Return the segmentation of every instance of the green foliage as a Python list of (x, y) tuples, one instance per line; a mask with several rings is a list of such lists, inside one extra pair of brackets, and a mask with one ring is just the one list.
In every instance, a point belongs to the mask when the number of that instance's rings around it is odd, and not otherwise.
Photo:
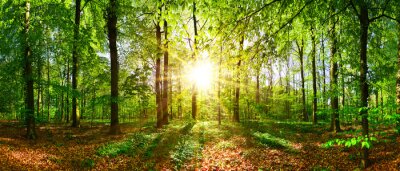
[(136, 155), (139, 152), (147, 148), (153, 139), (157, 137), (157, 135), (156, 134), (152, 135), (150, 133), (150, 135), (142, 133), (135, 133), (124, 141), (121, 142), (109, 143), (97, 149), (97, 154), (100, 156), (104, 156), (115, 157), (119, 155), (123, 155), (132, 156)]
[(270, 135), (272, 134), (266, 133), (257, 132), (253, 133), (253, 135), (260, 143), (269, 147), (281, 149), (289, 148), (291, 147), (290, 142), (287, 141), (287, 140)]
[(339, 145), (343, 145), (348, 148), (357, 146), (361, 146), (361, 148), (365, 148), (369, 149), (372, 147), (372, 143), (375, 141), (377, 141), (377, 138), (375, 137), (371, 137), (357, 136), (359, 137), (355, 137), (346, 139), (337, 139), (331, 140), (323, 144), (323, 147), (328, 148), (329, 148), (335, 145), (335, 144)]
[(175, 163), (175, 167), (178, 171), (184, 163), (186, 161), (191, 159), (195, 155), (196, 143), (190, 136), (183, 136), (181, 142), (180, 140), (176, 146), (175, 146), (173, 151), (170, 154), (170, 156), (171, 160)]

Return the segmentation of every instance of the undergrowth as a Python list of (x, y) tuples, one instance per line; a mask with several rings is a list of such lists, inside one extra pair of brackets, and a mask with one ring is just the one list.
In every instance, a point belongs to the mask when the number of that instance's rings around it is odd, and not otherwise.
[(121, 142), (115, 142), (106, 144), (101, 147), (97, 150), (97, 155), (102, 156), (115, 157), (119, 155), (122, 155), (133, 156), (139, 152), (144, 150), (150, 145), (153, 140), (157, 138), (158, 134), (152, 134), (136, 133), (131, 136), (125, 140)]

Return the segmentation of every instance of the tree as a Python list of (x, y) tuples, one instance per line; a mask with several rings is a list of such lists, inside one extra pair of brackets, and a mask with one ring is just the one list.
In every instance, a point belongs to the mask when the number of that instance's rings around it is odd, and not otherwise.
[(161, 76), (161, 29), (160, 25), (161, 19), (161, 10), (162, 10), (161, 6), (159, 6), (157, 12), (156, 31), (157, 49), (156, 56), (156, 60), (155, 87), (156, 95), (157, 115), (157, 121), (156, 126), (157, 128), (161, 128), (162, 127), (163, 117), (162, 98)]
[[(356, 4), (352, 1), (350, 1), (352, 7), (355, 13), (359, 20), (360, 32), (360, 62), (360, 77), (359, 81), (361, 93), (361, 107), (360, 114), (362, 118), (362, 135), (369, 141), (369, 133), (368, 112), (368, 106), (369, 88), (368, 77), (367, 79), (368, 69), (367, 57), (368, 35), (369, 35), (368, 31), (370, 24), (380, 18), (386, 15), (377, 15), (371, 18), (370, 17), (370, 10), (373, 3), (365, 0), (361, 0)], [(368, 167), (369, 163), (369, 153), (368, 148), (362, 148), (362, 155), (361, 166), (364, 168)], [(384, 14), (386, 8), (381, 8), (381, 13)], [(382, 3), (387, 3), (386, 1)]]
[(169, 62), (168, 55), (169, 57), (168, 48), (168, 27), (167, 22), (168, 21), (164, 20), (164, 33), (165, 37), (164, 52), (164, 70), (163, 75), (164, 73), (163, 80), (163, 92), (162, 94), (163, 98), (162, 102), (163, 114), (163, 124), (168, 124), (168, 119), (169, 115), (168, 110), (168, 85), (169, 87), (168, 80), (169, 77), (168, 72), (168, 68)]
[(297, 39), (296, 42), (296, 43), (299, 55), (300, 63), (301, 81), (302, 103), (302, 111), (303, 119), (304, 121), (308, 121), (308, 114), (306, 108), (306, 103), (305, 90), (304, 69), (303, 65), (304, 55), (304, 38), (302, 38), (300, 44)]
[[(194, 40), (193, 57), (193, 61), (196, 62), (197, 48), (197, 40), (198, 32), (197, 27), (196, 10), (196, 3), (197, 2), (193, 1), (193, 9), (192, 13), (193, 17), (194, 35)], [(192, 90), (192, 119), (196, 120), (197, 114), (197, 87), (195, 83), (193, 83)]]
[[(330, 82), (331, 104), (332, 111), (331, 118), (331, 128), (329, 128), (333, 131), (339, 132), (341, 131), (340, 127), (339, 116), (339, 108), (338, 87), (338, 65), (336, 55), (337, 51), (336, 24), (337, 20), (336, 17), (332, 17), (329, 24), (330, 24), (329, 40), (330, 48)], [(336, 7), (334, 4), (330, 4), (330, 10), (332, 14), (336, 11)]]
[(311, 54), (312, 62), (312, 78), (313, 96), (313, 124), (317, 124), (317, 91), (316, 74), (316, 46), (315, 33), (314, 28), (315, 27), (311, 26), (311, 30), (312, 48)]
[(80, 118), (77, 107), (77, 84), (78, 64), (79, 60), (78, 53), (79, 32), (79, 31), (81, 16), (81, 0), (76, 0), (75, 3), (75, 15), (74, 32), (74, 36), (72, 52), (72, 63), (73, 61), (72, 70), (72, 87), (73, 91), (72, 98), (72, 127), (79, 127), (80, 125)]
[(119, 126), (118, 109), (118, 94), (119, 94), (118, 90), (119, 68), (118, 56), (117, 45), (117, 15), (118, 7), (117, 0), (110, 0), (109, 2), (109, 6), (107, 10), (107, 24), (109, 44), (110, 53), (111, 69), (111, 115), (110, 134), (114, 134), (112, 135), (119, 134), (121, 131)]
[(234, 113), (233, 120), (236, 122), (240, 122), (240, 114), (239, 110), (240, 110), (239, 106), (240, 94), (240, 76), (242, 59), (243, 51), (244, 36), (243, 34), (245, 33), (241, 33), (239, 44), (239, 52), (238, 61), (236, 65), (236, 75), (235, 90), (234, 107)]
[(25, 12), (24, 33), (25, 39), (24, 46), (25, 44), (24, 51), (24, 74), (25, 88), (24, 86), (25, 92), (25, 112), (27, 132), (26, 137), (29, 139), (36, 139), (37, 134), (36, 133), (35, 126), (34, 105), (34, 89), (33, 85), (34, 83), (33, 79), (32, 64), (32, 59), (30, 43), (29, 35), (30, 31), (30, 0), (26, 0), (25, 3)]

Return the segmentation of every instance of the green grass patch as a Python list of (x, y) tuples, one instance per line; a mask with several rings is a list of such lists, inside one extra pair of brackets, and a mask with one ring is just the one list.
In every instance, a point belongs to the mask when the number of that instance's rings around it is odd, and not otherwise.
[(132, 156), (136, 154), (140, 151), (142, 151), (146, 149), (151, 143), (151, 142), (159, 136), (159, 134), (150, 134), (138, 133), (134, 133), (134, 134), (125, 140), (120, 142), (117, 142), (109, 143), (101, 147), (97, 150), (97, 154), (100, 156), (104, 156), (115, 157), (123, 154), (128, 156)]
[(253, 135), (259, 142), (260, 143), (269, 147), (281, 149), (291, 148), (290, 142), (284, 139), (276, 137), (268, 133), (254, 132)]

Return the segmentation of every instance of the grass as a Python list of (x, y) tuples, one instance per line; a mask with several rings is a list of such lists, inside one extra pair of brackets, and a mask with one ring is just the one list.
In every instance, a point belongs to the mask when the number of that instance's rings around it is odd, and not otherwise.
[(271, 134), (267, 133), (256, 132), (252, 134), (260, 143), (269, 147), (280, 149), (290, 149), (291, 147), (291, 146), (290, 142), (284, 139), (273, 136)]
[(115, 157), (119, 155), (123, 155), (132, 156), (136, 155), (139, 151), (142, 151), (146, 149), (150, 145), (153, 140), (157, 139), (158, 134), (149, 134), (139, 133), (135, 133), (125, 140), (120, 142), (117, 142), (109, 143), (101, 147), (97, 150), (97, 154), (100, 156), (104, 156)]

